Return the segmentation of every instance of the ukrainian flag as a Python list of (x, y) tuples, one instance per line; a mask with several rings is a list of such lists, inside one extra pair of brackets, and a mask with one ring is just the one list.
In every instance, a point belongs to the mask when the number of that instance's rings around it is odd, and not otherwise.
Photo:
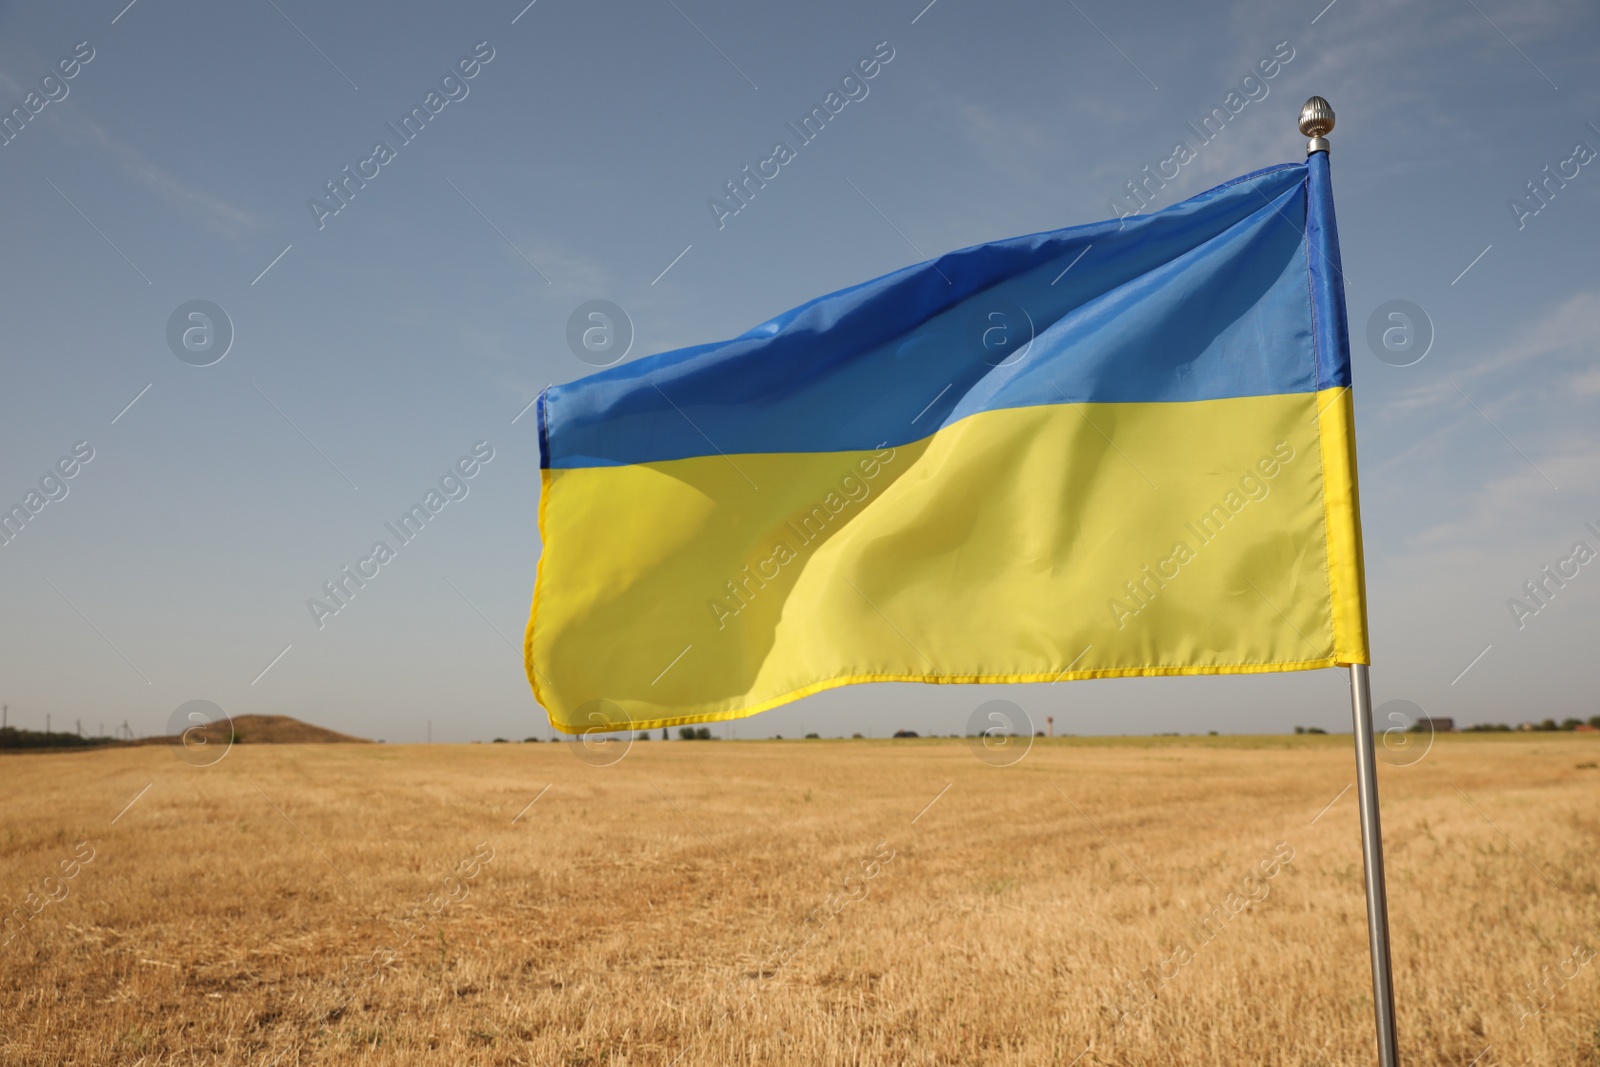
[(642, 728), (738, 718), (832, 687), (871, 681), (974, 683), (1301, 670), (1369, 662), (1346, 319), (1326, 152), (1250, 174), (1157, 213), (974, 246), (811, 301), (728, 341), (654, 355), (545, 391), (538, 405), (542, 476), (539, 522), (543, 543), (524, 652), (534, 693), (560, 731)]

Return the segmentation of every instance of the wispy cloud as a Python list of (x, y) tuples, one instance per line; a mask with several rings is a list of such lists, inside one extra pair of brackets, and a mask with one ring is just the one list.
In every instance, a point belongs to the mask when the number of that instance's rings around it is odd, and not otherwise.
[[(1514, 324), (1505, 333), (1453, 358), (1449, 373), (1437, 373), (1428, 382), (1381, 399), (1373, 410), (1373, 418), (1386, 433), (1397, 427), (1425, 426), (1423, 437), (1368, 469), (1379, 479), (1407, 484), (1410, 470), (1436, 470), (1463, 462), (1463, 444), (1471, 433), (1491, 438), (1502, 432), (1511, 435), (1523, 457), (1493, 442), (1503, 464), (1452, 496), (1448, 513), (1413, 531), (1405, 540), (1409, 552), (1459, 552), (1461, 560), (1497, 558), (1533, 537), (1546, 537), (1553, 508), (1577, 521), (1584, 501), (1600, 493), (1600, 429), (1587, 414), (1600, 390), (1600, 372), (1592, 356), (1600, 346), (1600, 290), (1573, 295)], [(1477, 407), (1462, 401), (1463, 392)]]
[(54, 119), (48, 125), (73, 147), (109, 158), (122, 173), (170, 205), (173, 209), (214, 233), (229, 239), (240, 239), (260, 229), (263, 220), (222, 198), (186, 181), (157, 164), (140, 150), (70, 105), (70, 100), (40, 117)]
[[(1594, 353), (1600, 350), (1600, 290), (1576, 293), (1558, 304), (1518, 323), (1507, 337), (1452, 358), (1452, 378), (1436, 377), (1385, 397), (1375, 413), (1387, 420), (1410, 419), (1418, 413), (1459, 399), (1450, 381), (1455, 381), (1472, 393), (1472, 382), (1492, 382), (1495, 407), (1512, 407), (1535, 400), (1570, 394), (1591, 395), (1600, 389), (1600, 371), (1593, 366)], [(1540, 364), (1539, 373), (1531, 373), (1534, 363)]]
[(1552, 492), (1548, 485), (1522, 465), (1479, 483), (1464, 500), (1460, 512), (1423, 528), (1405, 539), (1406, 554), (1423, 555), (1470, 570), (1495, 565), (1507, 559), (1565, 544), (1569, 534), (1577, 534), (1582, 522), (1591, 517), (1576, 502), (1600, 489), (1600, 437), (1581, 431), (1567, 433), (1536, 456), (1539, 466), (1564, 488), (1568, 512), (1560, 522), (1552, 513)]

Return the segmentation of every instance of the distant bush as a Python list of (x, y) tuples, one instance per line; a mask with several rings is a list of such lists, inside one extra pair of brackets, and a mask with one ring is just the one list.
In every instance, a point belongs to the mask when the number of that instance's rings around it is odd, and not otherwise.
[(0, 728), (0, 749), (64, 748), (69, 747), (93, 747), (112, 744), (115, 739), (107, 737), (82, 737), (75, 733), (34, 731), (10, 727)]
[(524, 739), (524, 743), (537, 743), (542, 742), (542, 739), (537, 737), (528, 737)]

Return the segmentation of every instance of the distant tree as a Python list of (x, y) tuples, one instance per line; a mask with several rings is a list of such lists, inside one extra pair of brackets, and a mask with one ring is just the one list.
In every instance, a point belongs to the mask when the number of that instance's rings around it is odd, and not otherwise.
[(1214, 730), (1208, 731), (1208, 736), (1218, 736), (1218, 731)]
[(695, 731), (693, 727), (685, 726), (679, 728), (678, 734), (681, 740), (693, 740), (695, 737)]
[(537, 743), (542, 741), (542, 739), (538, 737), (528, 737), (524, 739), (524, 743)]
[(862, 733), (857, 732), (852, 734), (852, 739), (862, 739), (863, 737)]
[(1569, 717), (1563, 720), (1560, 727), (1562, 730), (1569, 731), (1575, 730), (1577, 726), (1582, 725), (1582, 721), (1576, 718)]
[(492, 743), (500, 744), (507, 743), (507, 739), (501, 737), (494, 738)]
[(668, 731), (666, 727), (663, 727), (661, 733), (661, 740), (665, 741), (669, 739), (668, 735)]
[(894, 732), (893, 737), (898, 738), (916, 738), (920, 735), (915, 731), (902, 729)]
[(641, 731), (636, 736), (636, 740), (646, 741), (651, 740), (651, 735), (646, 731)]
[(1309, 727), (1306, 731), (1307, 734), (1324, 735), (1326, 734), (1326, 730), (1316, 727)]
[(806, 739), (819, 739), (820, 735), (814, 732), (804, 734)]
[(1547, 718), (1540, 723), (1536, 729), (1543, 731), (1555, 731), (1559, 729), (1555, 721), (1551, 718)]
[(1294, 729), (1294, 733), (1298, 735), (1302, 735), (1306, 732), (1304, 727), (1297, 725)]
[(83, 737), (76, 733), (27, 730), (8, 726), (0, 729), (0, 749), (90, 747), (112, 743), (113, 739), (102, 737)]

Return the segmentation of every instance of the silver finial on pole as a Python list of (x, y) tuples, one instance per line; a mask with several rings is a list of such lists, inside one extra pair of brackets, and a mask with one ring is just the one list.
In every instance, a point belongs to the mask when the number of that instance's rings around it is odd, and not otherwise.
[(1330, 147), (1325, 135), (1333, 130), (1335, 123), (1335, 113), (1326, 99), (1319, 96), (1311, 96), (1303, 106), (1298, 125), (1301, 133), (1309, 138), (1307, 149), (1307, 156), (1316, 152), (1328, 152)]

